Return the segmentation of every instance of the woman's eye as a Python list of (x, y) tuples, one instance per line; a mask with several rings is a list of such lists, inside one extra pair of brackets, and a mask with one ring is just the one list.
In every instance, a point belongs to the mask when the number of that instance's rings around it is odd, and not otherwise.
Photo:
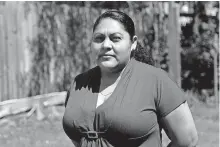
[(112, 41), (114, 42), (118, 42), (122, 39), (119, 37), (112, 37)]
[(105, 38), (102, 36), (96, 36), (98, 37), (94, 37), (93, 41), (97, 43), (99, 43), (103, 42)]

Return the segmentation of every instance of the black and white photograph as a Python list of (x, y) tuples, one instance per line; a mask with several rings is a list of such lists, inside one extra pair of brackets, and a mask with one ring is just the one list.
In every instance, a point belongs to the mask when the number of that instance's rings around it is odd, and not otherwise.
[(220, 75), (219, 46), (220, 42), (219, 37), (219, 1), (0, 1), (0, 147), (219, 147), (219, 86)]

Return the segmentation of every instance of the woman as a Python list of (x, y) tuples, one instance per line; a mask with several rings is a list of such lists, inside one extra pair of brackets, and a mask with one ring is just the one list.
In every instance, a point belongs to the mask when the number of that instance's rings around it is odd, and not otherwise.
[(63, 127), (65, 132), (75, 145), (81, 147), (162, 147), (161, 138), (161, 129), (163, 128), (171, 140), (169, 147), (192, 147), (197, 145), (197, 133), (193, 119), (183, 93), (169, 77), (160, 69), (151, 66), (152, 62), (150, 55), (143, 61), (150, 64), (141, 63), (133, 58), (138, 51), (136, 50), (137, 42), (137, 36), (135, 36), (135, 31), (134, 24), (131, 18), (123, 12), (115, 11), (107, 11), (98, 18), (95, 23), (93, 29), (93, 36), (91, 44), (92, 57), (96, 60), (97, 66), (75, 77), (74, 81), (68, 93), (65, 105), (66, 107), (63, 119)]

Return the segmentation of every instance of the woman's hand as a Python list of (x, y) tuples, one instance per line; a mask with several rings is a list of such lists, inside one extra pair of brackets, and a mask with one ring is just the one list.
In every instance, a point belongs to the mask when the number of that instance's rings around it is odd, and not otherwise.
[(167, 146), (170, 147), (194, 147), (197, 145), (198, 139), (197, 131), (195, 126), (193, 118), (188, 105), (186, 101), (185, 103), (182, 104), (173, 111), (166, 116), (161, 119), (161, 124), (167, 135), (171, 141), (171, 143)]

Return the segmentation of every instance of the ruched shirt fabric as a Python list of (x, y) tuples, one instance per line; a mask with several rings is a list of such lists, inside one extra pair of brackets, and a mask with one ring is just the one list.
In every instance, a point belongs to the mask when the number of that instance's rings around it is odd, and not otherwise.
[[(125, 68), (115, 89), (111, 95), (103, 104), (96, 108), (99, 90), (101, 75), (100, 68), (97, 66), (79, 75), (75, 78), (67, 95), (65, 106), (66, 106), (63, 118), (63, 127), (65, 132), (70, 139), (79, 143), (80, 147), (162, 147), (161, 136), (160, 119), (166, 116), (180, 105), (186, 101), (182, 90), (168, 77), (166, 73), (162, 70), (138, 61), (131, 59)], [(104, 134), (95, 139), (89, 139), (83, 135), (83, 132), (87, 132), (89, 131), (101, 132)]]

